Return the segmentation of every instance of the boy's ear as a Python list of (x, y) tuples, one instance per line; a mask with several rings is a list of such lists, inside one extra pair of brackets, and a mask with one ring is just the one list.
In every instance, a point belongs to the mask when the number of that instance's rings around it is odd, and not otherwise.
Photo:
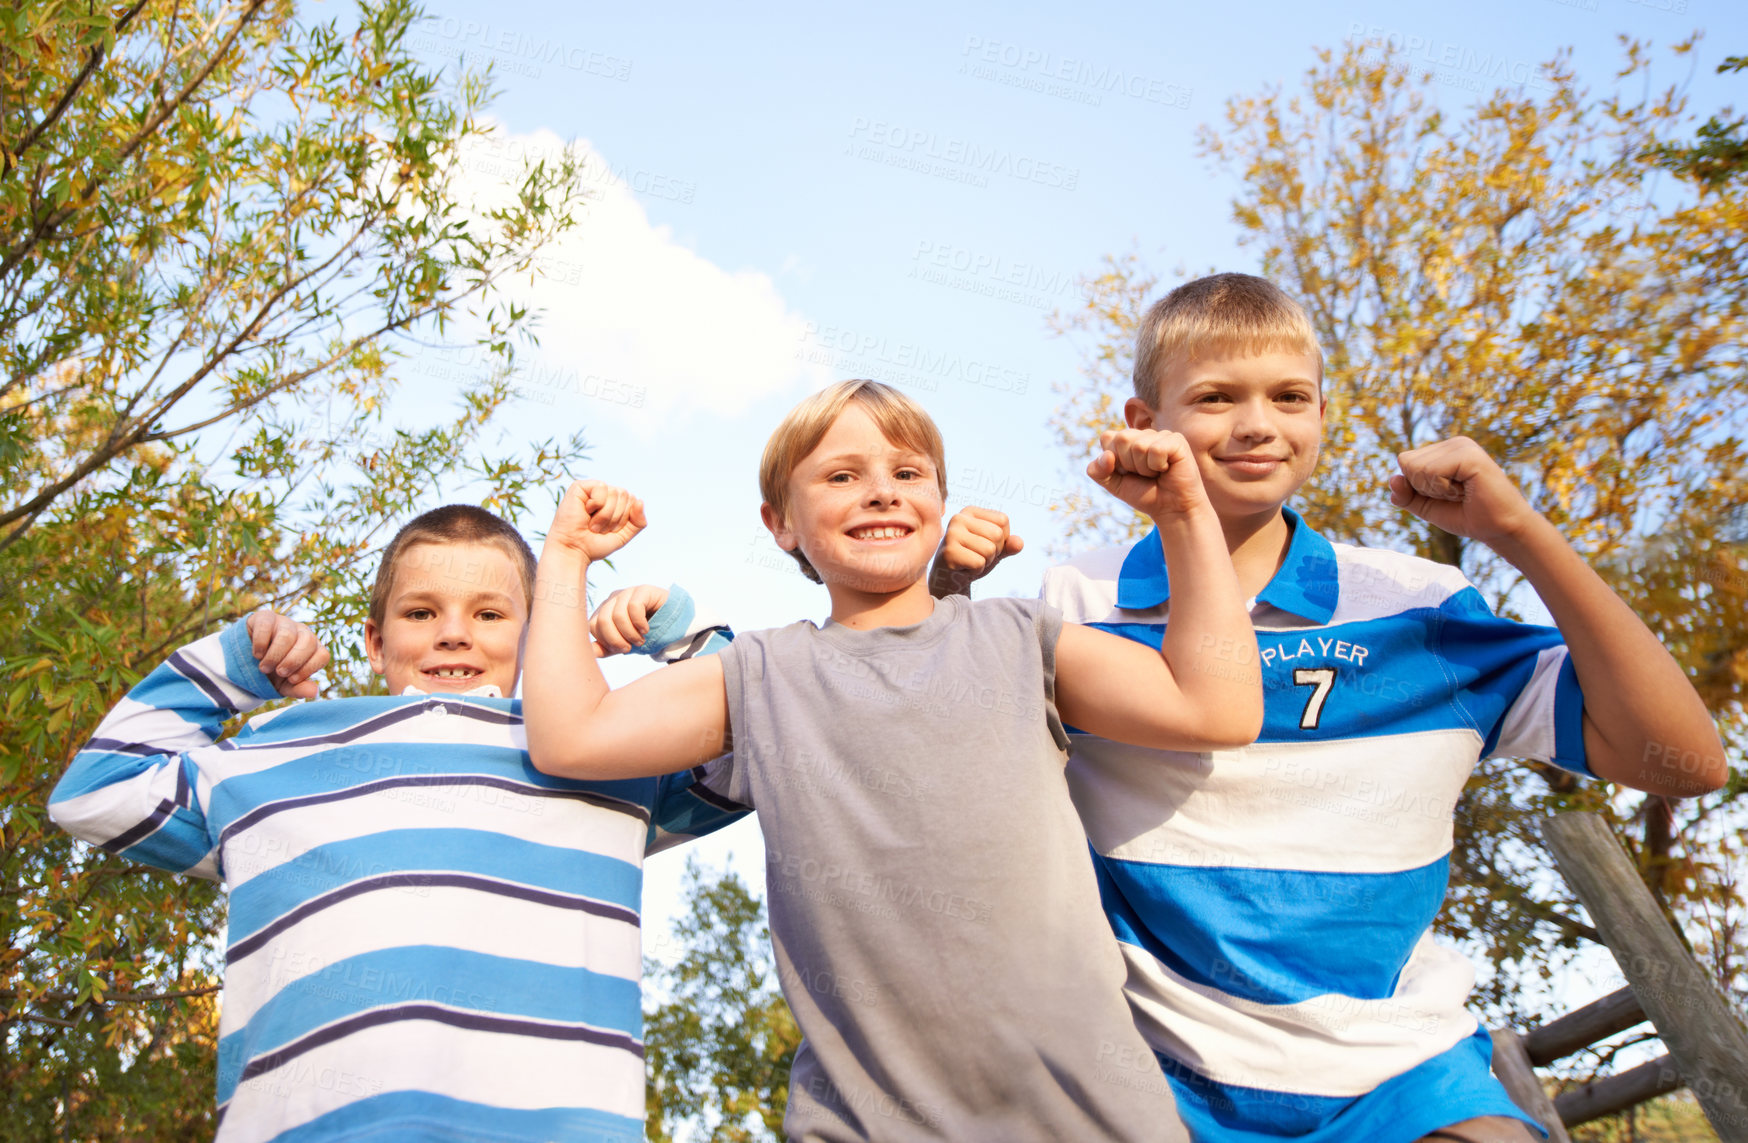
[(380, 676), (385, 674), (385, 663), (383, 653), (384, 640), (380, 625), (374, 619), (366, 618), (364, 626), (366, 654), (373, 671)]
[(1156, 428), (1154, 411), (1141, 398), (1131, 397), (1124, 403), (1124, 417), (1129, 428), (1139, 430), (1147, 430)]
[(787, 524), (786, 520), (779, 517), (770, 503), (762, 503), (760, 510), (762, 521), (773, 536), (779, 547), (786, 551), (793, 551), (798, 545), (798, 540)]

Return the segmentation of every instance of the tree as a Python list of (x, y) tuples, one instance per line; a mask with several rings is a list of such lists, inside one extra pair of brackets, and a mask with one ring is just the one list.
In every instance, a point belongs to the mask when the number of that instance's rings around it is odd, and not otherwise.
[[(1692, 145), (1659, 144), (1651, 148), (1648, 154), (1666, 169), (1707, 189), (1714, 189), (1731, 180), (1748, 176), (1748, 137), (1743, 134), (1748, 119), (1739, 118), (1729, 123), (1718, 115), (1713, 115), (1700, 128)], [(1732, 56), (1725, 59), (1716, 69), (1718, 74), (1748, 70), (1748, 56)]]
[(668, 998), (645, 1013), (648, 1086), (646, 1137), (654, 1143), (668, 1143), (683, 1123), (687, 1129), (683, 1137), (725, 1143), (781, 1140), (790, 1070), (801, 1036), (777, 985), (763, 903), (732, 870), (711, 881), (695, 859), (688, 860), (686, 882), (686, 914), (675, 924), (673, 963), (660, 956), (646, 961), (646, 983), (652, 994), (664, 993)]
[[(495, 198), (466, 197), (457, 156), (489, 128), (477, 114), (491, 93), (485, 76), (439, 76), (418, 64), (404, 40), (421, 15), (407, 0), (362, 0), (350, 22), (301, 23), (290, 0), (139, 0), (109, 8), (49, 0), (0, 12), (0, 703), (0, 1094), (8, 1108), (0, 1138), (190, 1139), (210, 1131), (220, 900), (209, 884), (170, 878), (72, 843), (43, 818), (48, 791), (108, 706), (173, 648), (261, 605), (301, 609), (334, 643), (331, 695), (366, 687), (357, 635), (371, 559), (389, 522), (467, 478), (488, 504), (514, 517), (533, 485), (551, 484), (582, 451), (581, 434), (488, 457), (480, 442), (507, 398), (516, 349), (531, 339), (531, 314), (499, 293), (546, 241), (569, 226), (580, 194), (575, 163), (537, 164)], [(390, 415), (402, 348), (453, 328), (479, 341), (493, 363), (452, 393), (422, 393), (423, 422)]]
[[(1434, 106), (1429, 82), (1381, 44), (1353, 42), (1321, 52), (1300, 89), (1231, 100), (1222, 126), (1201, 131), (1200, 153), (1241, 181), (1233, 216), (1268, 276), (1307, 306), (1326, 356), (1327, 417), (1321, 467), (1296, 504), (1313, 525), (1343, 540), (1407, 550), (1461, 568), (1506, 614), (1520, 614), (1522, 577), (1488, 551), (1392, 508), (1383, 490), (1397, 453), (1459, 433), (1477, 439), (1666, 642), (1739, 749), (1748, 666), (1748, 508), (1748, 412), (1740, 399), (1748, 357), (1748, 186), (1741, 180), (1693, 186), (1660, 178), (1656, 157), (1688, 120), (1679, 88), (1638, 99), (1590, 96), (1562, 55), (1544, 68), (1544, 94), (1502, 89), (1457, 116)], [(1488, 959), (1480, 996), (1496, 1017), (1519, 1018), (1546, 995), (1547, 980), (1589, 933), (1539, 843), (1534, 823), (1552, 808), (1600, 808), (1628, 827), (1647, 878), (1727, 986), (1748, 997), (1741, 940), (1742, 777), (1714, 796), (1676, 803), (1603, 790), (1546, 767), (1491, 759), (1478, 769), (1458, 810), (1451, 892), (1438, 924)], [(1083, 385), (1068, 386), (1052, 426), (1070, 457), (1083, 459), (1098, 430), (1120, 420), (1138, 319), (1159, 283), (1135, 253), (1107, 258), (1081, 310), (1056, 316), (1057, 331), (1086, 338)], [(1062, 506), (1073, 542), (1140, 535), (1140, 522), (1085, 497)], [(1644, 46), (1629, 42), (1617, 82), (1647, 81), (1652, 65)]]

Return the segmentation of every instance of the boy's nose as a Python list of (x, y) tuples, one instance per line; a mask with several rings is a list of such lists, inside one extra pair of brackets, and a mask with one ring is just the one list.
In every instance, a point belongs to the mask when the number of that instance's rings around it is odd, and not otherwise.
[(471, 643), (470, 633), (465, 623), (456, 620), (443, 622), (437, 633), (437, 646), (444, 648), (453, 648), (467, 646)]
[(1264, 404), (1256, 402), (1246, 402), (1238, 407), (1238, 414), (1233, 424), (1233, 435), (1252, 440), (1262, 440), (1271, 439), (1275, 434), (1272, 422), (1267, 415), (1268, 410)]

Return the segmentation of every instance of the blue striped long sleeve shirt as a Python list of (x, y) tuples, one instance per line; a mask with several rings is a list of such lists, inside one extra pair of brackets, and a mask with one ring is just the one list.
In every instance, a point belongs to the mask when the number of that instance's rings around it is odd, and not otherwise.
[[(403, 1137), (467, 1141), (641, 1140), (644, 1105), (639, 907), (644, 853), (719, 828), (746, 811), (698, 785), (694, 773), (612, 782), (574, 781), (542, 775), (528, 763), (519, 700), (446, 694), (353, 698), (297, 704), (254, 719), (230, 738), (221, 738), (225, 722), (279, 696), (257, 666), (242, 621), (176, 652), (128, 693), (80, 752), (50, 798), (50, 815), (69, 832), (128, 859), (222, 881), (230, 894), (218, 1073), (219, 1143)], [(726, 633), (694, 622), (690, 601), (676, 591), (644, 643), (665, 661), (721, 649)]]

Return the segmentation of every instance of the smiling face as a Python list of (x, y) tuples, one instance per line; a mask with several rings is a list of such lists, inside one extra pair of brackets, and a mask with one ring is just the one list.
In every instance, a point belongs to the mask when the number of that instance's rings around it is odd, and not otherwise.
[(409, 684), (427, 693), (459, 693), (494, 684), (505, 697), (514, 693), (529, 610), (518, 566), (506, 552), (492, 543), (413, 543), (396, 554), (395, 575), (380, 622), (371, 618), (365, 623), (366, 650), (373, 669), (385, 678), (391, 694), (401, 694)]
[(1138, 398), (1130, 398), (1124, 410), (1130, 427), (1171, 429), (1187, 439), (1211, 501), (1222, 521), (1274, 514), (1313, 473), (1317, 461), (1324, 406), (1320, 391), (1321, 369), (1319, 357), (1311, 353), (1271, 352), (1244, 357), (1197, 360), (1175, 359), (1164, 366), (1158, 380), (1158, 407), (1150, 408)]
[(762, 508), (763, 519), (782, 549), (800, 549), (828, 587), (879, 596), (904, 591), (921, 582), (942, 536), (943, 503), (936, 466), (927, 454), (890, 441), (861, 404), (848, 403), (812, 451), (800, 460), (787, 480), (787, 502), (781, 518), (768, 502)]

